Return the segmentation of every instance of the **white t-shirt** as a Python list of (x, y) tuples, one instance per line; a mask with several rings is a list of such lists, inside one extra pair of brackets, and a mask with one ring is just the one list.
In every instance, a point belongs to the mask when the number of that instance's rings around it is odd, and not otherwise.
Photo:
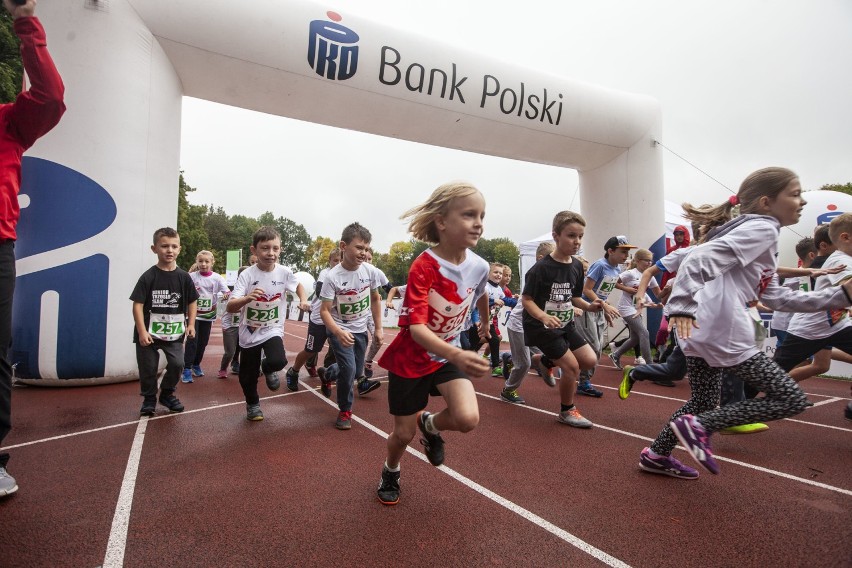
[(244, 306), (239, 313), (239, 343), (242, 348), (250, 348), (258, 345), (273, 337), (283, 337), (284, 320), (286, 319), (286, 292), (294, 293), (299, 283), (291, 270), (278, 264), (269, 272), (262, 271), (256, 264), (243, 271), (239, 277), (231, 295), (232, 299), (244, 297), (256, 288), (261, 288), (265, 293), (261, 300), (253, 301)]
[(371, 313), (371, 293), (381, 285), (380, 271), (368, 263), (362, 263), (357, 270), (353, 271), (346, 270), (341, 263), (330, 270), (327, 274), (320, 294), (322, 301), (331, 303), (330, 314), (337, 325), (351, 333), (361, 333), (367, 331), (368, 317)]
[[(789, 323), (787, 332), (805, 339), (821, 339), (834, 334), (852, 325), (846, 309), (838, 309), (807, 313), (795, 313)], [(814, 291), (819, 291), (837, 285), (845, 279), (852, 276), (852, 257), (840, 251), (834, 251), (825, 262), (822, 267), (826, 269), (846, 264), (846, 268), (841, 273), (817, 277)]]
[[(772, 330), (787, 331), (791, 320), (794, 315), (794, 312), (775, 311), (772, 317), (771, 326)], [(805, 277), (792, 277), (785, 279), (783, 286), (793, 290), (809, 291), (809, 278)]]
[(198, 294), (197, 307), (197, 319), (204, 321), (215, 321), (217, 313), (217, 306), (220, 295), (229, 291), (226, 283), (223, 277), (219, 274), (214, 272), (207, 276), (202, 275), (199, 271), (189, 273)]
[[(637, 311), (634, 305), (634, 294), (630, 294), (626, 292), (623, 292), (616, 307), (619, 313), (623, 317), (631, 317), (635, 315)], [(619, 275), (619, 279), (624, 286), (634, 288), (638, 287), (642, 274), (637, 267), (623, 272)], [(645, 297), (646, 304), (654, 302), (646, 292)]]
[[(382, 270), (372, 266), (378, 272), (379, 280), (379, 286), (383, 287), (387, 285), (389, 281), (385, 274)], [(372, 314), (372, 310), (369, 311), (368, 318), (368, 324), (367, 322), (368, 329), (371, 334), (374, 333), (375, 325)]]
[[(324, 325), (321, 316), (321, 303), (320, 294), (315, 294), (311, 302), (310, 322), (319, 325)], [(320, 287), (321, 291), (321, 286), (331, 268), (322, 269), (317, 278), (317, 283)]]
[(517, 304), (512, 309), (507, 320), (506, 325), (507, 329), (519, 333), (523, 333), (523, 314), (524, 310), (522, 301), (519, 300)]

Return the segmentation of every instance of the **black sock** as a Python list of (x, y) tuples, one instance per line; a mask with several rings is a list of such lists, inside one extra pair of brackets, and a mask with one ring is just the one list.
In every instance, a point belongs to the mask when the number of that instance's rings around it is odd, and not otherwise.
[(569, 411), (575, 408), (575, 407), (573, 404), (569, 405), (561, 404), (561, 412), (564, 412)]

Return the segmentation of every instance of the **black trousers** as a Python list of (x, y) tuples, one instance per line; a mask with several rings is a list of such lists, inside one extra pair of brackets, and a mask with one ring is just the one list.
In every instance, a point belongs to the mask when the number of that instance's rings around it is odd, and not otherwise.
[(196, 338), (187, 338), (184, 349), (184, 368), (189, 369), (193, 366), (199, 366), (203, 358), (210, 337), (212, 326), (212, 321), (208, 321), (196, 319), (195, 326)]
[[(256, 346), (248, 348), (242, 347), (241, 354), (239, 380), (247, 403), (252, 405), (260, 403), (257, 388), (260, 373), (271, 373), (280, 371), (288, 364), (282, 338), (274, 336)], [(263, 357), (263, 368), (260, 367)]]
[[(14, 241), (8, 240), (0, 243), (0, 445), (11, 429), (11, 397), (12, 375), (9, 354), (12, 338), (12, 308), (16, 274), (14, 250)], [(9, 457), (8, 453), (1, 453), (0, 458), (0, 467), (5, 467)]]

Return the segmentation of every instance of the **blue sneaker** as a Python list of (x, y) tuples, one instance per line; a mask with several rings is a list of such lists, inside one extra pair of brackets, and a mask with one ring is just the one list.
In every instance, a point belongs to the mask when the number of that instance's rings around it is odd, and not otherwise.
[(202, 370), (199, 365), (194, 365), (191, 370), (194, 377), (202, 377), (204, 376), (204, 372)]
[(193, 380), (192, 373), (190, 369), (184, 369), (181, 379), (182, 383), (191, 383), (195, 382)]
[(577, 388), (577, 393), (598, 398), (603, 397), (603, 392), (598, 390), (593, 387), (589, 380), (579, 382)]

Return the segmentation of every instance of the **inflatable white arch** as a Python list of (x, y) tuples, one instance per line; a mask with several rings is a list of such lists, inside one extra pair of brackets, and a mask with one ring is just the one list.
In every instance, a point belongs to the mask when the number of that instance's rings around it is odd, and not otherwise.
[[(46, 27), (50, 50), (65, 81), (67, 112), (59, 126), (33, 148), (26, 158), (18, 255), (13, 356), (19, 376), (46, 379), (90, 379), (100, 383), (137, 376), (129, 295), (139, 275), (154, 262), (148, 246), (155, 228), (176, 225), (181, 99), (185, 95), (292, 118), (440, 146), (579, 170), (582, 210), (588, 221), (586, 248), (593, 256), (613, 232), (628, 234), (632, 241), (648, 247), (662, 238), (664, 224), (662, 158), (653, 141), (662, 134), (658, 101), (517, 67), (349, 15), (340, 5), (291, 0), (255, 0), (239, 3), (180, 0), (42, 2), (37, 10)], [(334, 142), (327, 149), (329, 167), (334, 167)], [(553, 201), (554, 210), (568, 207), (568, 198)], [(569, 188), (553, 188), (558, 193), (567, 197)], [(411, 199), (422, 199), (429, 188)]]

